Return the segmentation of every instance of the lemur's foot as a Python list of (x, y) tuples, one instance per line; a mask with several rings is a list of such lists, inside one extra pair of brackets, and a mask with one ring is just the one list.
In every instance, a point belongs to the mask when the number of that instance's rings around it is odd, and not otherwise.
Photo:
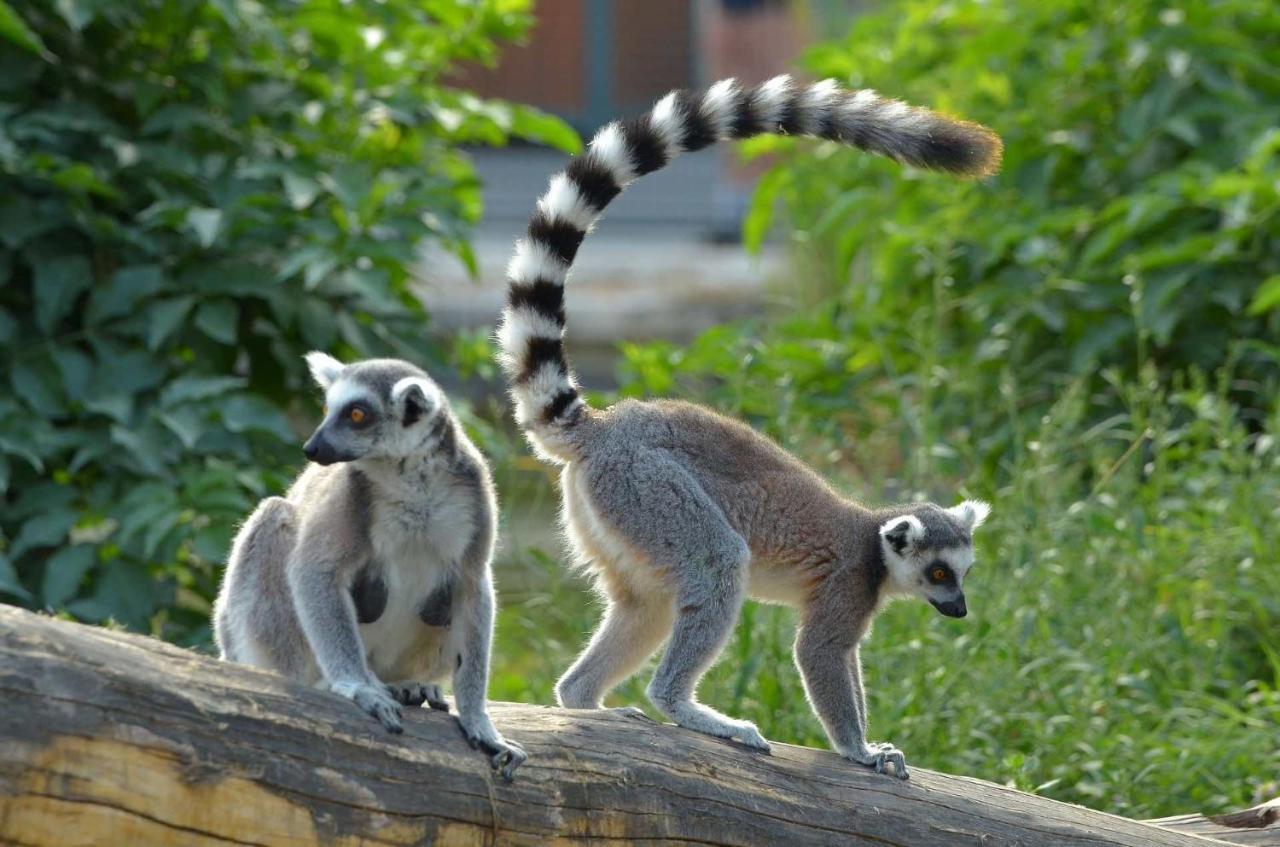
[(870, 742), (864, 745), (864, 750), (850, 754), (846, 754), (846, 758), (872, 768), (878, 773), (887, 773), (891, 765), (894, 775), (903, 780), (910, 778), (903, 753), (891, 744)]
[(384, 686), (367, 683), (337, 682), (330, 685), (332, 691), (352, 700), (361, 709), (379, 721), (388, 732), (400, 734), (403, 730), (401, 719), (402, 715), (400, 703), (392, 697)]
[(656, 722), (640, 708), (633, 706), (614, 707), (602, 708), (601, 711), (610, 712), (624, 717), (637, 718), (652, 722)]
[(420, 707), (424, 704), (435, 710), (449, 712), (449, 705), (444, 699), (441, 686), (437, 684), (428, 684), (409, 681), (386, 684), (389, 693), (396, 701), (405, 706)]
[(759, 731), (755, 724), (748, 721), (734, 721), (733, 734), (726, 736), (738, 741), (747, 747), (769, 753), (772, 747)]
[(771, 748), (754, 723), (744, 720), (732, 719), (702, 704), (688, 700), (672, 702), (654, 696), (654, 704), (679, 726), (716, 737), (737, 741), (749, 748), (768, 753)]
[(499, 772), (505, 781), (509, 782), (513, 780), (515, 771), (527, 760), (528, 755), (519, 744), (504, 738), (492, 725), (470, 728), (460, 721), (460, 726), (464, 735), (473, 748), (481, 750), (490, 757), (490, 765), (492, 769)]

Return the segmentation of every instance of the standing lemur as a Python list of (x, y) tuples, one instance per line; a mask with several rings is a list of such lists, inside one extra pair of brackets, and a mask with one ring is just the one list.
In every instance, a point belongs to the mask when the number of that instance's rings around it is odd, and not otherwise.
[(236, 536), (214, 613), (215, 636), (222, 658), (276, 671), (309, 684), (321, 684), (350, 699), (393, 732), (401, 732), (401, 705), (447, 709), (437, 683), (451, 673), (460, 726), (470, 742), (490, 755), (492, 764), (509, 780), (527, 755), (492, 726), (486, 702), (495, 600), (490, 569), (496, 528), (496, 501), (487, 463), (457, 423), (444, 394), (423, 370), (400, 360), (369, 360), (346, 365), (321, 352), (306, 356), (312, 375), (326, 393), (326, 417), (303, 448), (310, 463), (285, 495), (263, 500)]
[(907, 164), (971, 177), (996, 172), (1003, 147), (991, 130), (861, 91), (843, 91), (831, 80), (801, 88), (784, 75), (750, 89), (726, 79), (700, 95), (673, 91), (643, 117), (604, 126), (581, 155), (551, 181), (508, 265), (509, 293), (498, 336), (518, 419), (538, 454), (562, 465), (563, 520), (575, 554), (593, 573), (608, 603), (601, 624), (582, 653), (556, 686), (557, 699), (565, 707), (594, 709), (667, 638), (667, 646), (647, 692), (654, 705), (679, 725), (765, 750), (769, 746), (753, 724), (725, 716), (695, 700), (696, 683), (722, 650), (746, 596), (799, 606), (801, 619), (794, 652), (809, 699), (838, 752), (855, 761), (906, 778), (905, 758), (893, 745), (869, 743), (857, 646), (886, 597), (910, 594), (927, 600), (946, 616), (966, 615), (962, 582), (973, 561), (972, 532), (987, 516), (988, 505), (971, 500), (949, 509), (927, 503), (872, 509), (843, 498), (808, 467), (747, 426), (695, 405), (672, 401), (624, 401), (602, 411), (586, 404), (565, 355), (563, 285), (580, 244), (607, 204), (637, 177), (663, 167), (679, 153), (703, 148), (716, 141), (772, 132), (817, 136), (881, 154)]

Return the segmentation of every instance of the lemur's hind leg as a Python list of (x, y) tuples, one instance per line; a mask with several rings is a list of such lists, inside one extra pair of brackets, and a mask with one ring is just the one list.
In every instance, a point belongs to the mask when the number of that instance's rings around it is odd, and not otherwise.
[(656, 649), (671, 630), (673, 618), (671, 597), (652, 594), (642, 598), (628, 590), (611, 597), (602, 620), (588, 645), (555, 686), (556, 700), (562, 707), (574, 709), (599, 709), (608, 692), (631, 675)]
[(214, 633), (221, 657), (226, 660), (273, 670), (296, 679), (315, 680), (319, 675), (311, 650), (297, 621), (284, 570), (297, 538), (297, 515), (293, 505), (282, 497), (268, 497), (261, 502), (238, 532), (228, 559), (227, 571), (214, 611)]
[(769, 746), (753, 723), (732, 719), (695, 700), (696, 685), (726, 645), (743, 602), (750, 554), (746, 541), (731, 527), (719, 507), (680, 463), (658, 450), (627, 462), (626, 479), (604, 473), (593, 488), (593, 498), (601, 507), (601, 511), (629, 541), (658, 567), (675, 596), (675, 623), (664, 654), (647, 691), (653, 704), (678, 725), (714, 736), (738, 740), (748, 746), (767, 751)]

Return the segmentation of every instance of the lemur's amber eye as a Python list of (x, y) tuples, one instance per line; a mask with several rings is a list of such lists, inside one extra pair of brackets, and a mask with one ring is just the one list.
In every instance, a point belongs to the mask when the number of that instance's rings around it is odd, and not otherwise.
[(366, 420), (367, 414), (364, 409), (357, 407), (353, 407), (350, 411), (349, 416), (352, 423), (361, 424)]
[(945, 581), (947, 574), (946, 570), (941, 567), (935, 567), (931, 573), (931, 580), (938, 583)]

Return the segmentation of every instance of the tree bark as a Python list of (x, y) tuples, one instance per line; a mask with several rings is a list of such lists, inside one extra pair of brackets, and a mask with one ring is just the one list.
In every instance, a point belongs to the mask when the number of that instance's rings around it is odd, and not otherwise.
[(715, 845), (1090, 845), (1202, 845), (1222, 842), (1072, 806), (977, 780), (913, 769), (909, 782), (875, 774), (828, 752), (777, 744), (770, 756), (681, 729), (611, 712), (572, 712), (548, 707), (494, 703), (494, 721), (531, 755), (512, 784), (505, 784), (464, 741), (451, 715), (424, 709), (405, 715), (405, 734), (393, 737), (337, 695), (297, 685), (272, 674), (223, 663), (149, 638), (64, 622), (7, 607), (0, 610), (0, 843), (22, 845), (395, 845), (688, 844)]

